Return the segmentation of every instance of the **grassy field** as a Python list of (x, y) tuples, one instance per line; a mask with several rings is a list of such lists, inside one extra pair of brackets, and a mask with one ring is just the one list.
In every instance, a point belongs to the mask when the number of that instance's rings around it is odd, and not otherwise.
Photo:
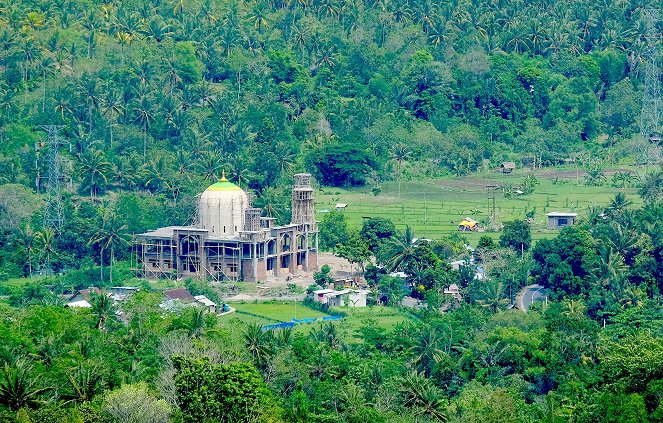
[[(316, 198), (317, 220), (324, 218), (324, 210), (334, 210), (336, 203), (347, 203), (345, 213), (351, 227), (360, 227), (364, 218), (373, 217), (389, 218), (402, 230), (407, 224), (412, 227), (416, 237), (439, 239), (457, 232), (458, 224), (466, 215), (478, 221), (487, 220), (492, 213), (492, 200), (485, 185), (497, 185), (501, 187), (507, 184), (518, 186), (528, 173), (522, 171), (507, 175), (491, 172), (484, 175), (475, 175), (459, 178), (452, 177), (425, 181), (402, 181), (399, 199), (397, 182), (383, 183), (382, 192), (377, 196), (371, 195), (370, 188), (347, 190), (335, 188), (326, 188), (318, 192)], [(533, 240), (554, 236), (555, 232), (546, 230), (546, 213), (557, 211), (577, 212), (582, 218), (589, 206), (606, 206), (617, 192), (624, 192), (636, 206), (642, 204), (635, 188), (616, 188), (609, 186), (585, 186), (582, 171), (577, 177), (574, 169), (534, 172), (539, 183), (533, 194), (506, 198), (500, 188), (495, 191), (495, 215), (498, 222), (524, 218), (526, 211), (535, 211), (532, 233)], [(499, 237), (498, 233), (477, 233), (463, 232), (472, 245), (484, 234)], [(609, 180), (610, 171), (606, 171)]]
[(338, 331), (345, 336), (352, 337), (361, 326), (365, 324), (370, 324), (388, 331), (392, 330), (397, 324), (408, 321), (412, 321), (413, 318), (408, 314), (400, 309), (388, 307), (375, 306), (377, 307), (351, 308), (333, 308), (329, 311), (333, 312), (337, 310), (345, 312), (347, 315), (338, 325)]
[[(235, 308), (241, 313), (233, 313), (229, 315), (219, 317), (220, 325), (234, 328), (241, 327), (245, 324), (258, 323), (262, 325), (274, 324), (278, 321), (289, 321), (293, 318), (301, 319), (327, 316), (327, 314), (311, 309), (298, 302), (286, 302), (282, 303), (230, 303)], [(369, 324), (391, 331), (398, 323), (409, 321), (413, 319), (408, 313), (395, 308), (379, 307), (353, 308), (342, 307), (330, 309), (330, 313), (341, 312), (347, 314), (342, 320), (333, 322), (337, 327), (338, 332), (346, 339), (356, 338), (356, 332), (362, 325)], [(296, 325), (295, 330), (307, 333), (311, 330), (320, 326), (319, 321), (311, 324)]]
[(250, 313), (259, 316), (263, 316), (271, 321), (275, 320), (281, 322), (287, 322), (294, 318), (296, 319), (311, 318), (320, 318), (328, 315), (319, 311), (307, 307), (300, 303), (293, 302), (281, 303), (261, 303), (231, 303), (230, 306), (234, 308), (239, 312)]

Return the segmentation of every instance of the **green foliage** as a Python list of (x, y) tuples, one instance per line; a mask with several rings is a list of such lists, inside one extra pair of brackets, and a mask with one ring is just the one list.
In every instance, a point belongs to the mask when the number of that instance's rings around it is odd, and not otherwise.
[(345, 243), (339, 244), (337, 248), (337, 252), (338, 256), (346, 259), (351, 263), (357, 263), (363, 271), (364, 267), (364, 263), (371, 259), (371, 254), (368, 245), (358, 233), (353, 233)]
[(531, 243), (531, 231), (529, 225), (525, 222), (521, 220), (515, 220), (517, 221), (506, 222), (500, 236), (499, 243), (501, 247), (514, 249), (516, 251), (529, 250)]
[(313, 277), (316, 284), (320, 286), (325, 287), (329, 284), (334, 282), (333, 274), (332, 276), (331, 271), (331, 267), (325, 263), (320, 269), (320, 271), (314, 273)]
[(171, 407), (162, 399), (158, 399), (150, 393), (147, 384), (143, 383), (132, 385), (125, 385), (107, 394), (104, 399), (103, 408), (106, 413), (113, 417), (114, 421), (132, 423), (150, 422), (159, 423), (166, 423), (171, 421)]
[(323, 250), (330, 250), (335, 251), (338, 245), (347, 242), (349, 236), (346, 217), (342, 212), (332, 211), (325, 214), (319, 225), (319, 247)]
[(396, 229), (394, 223), (388, 219), (380, 218), (370, 218), (363, 222), (360, 234), (362, 238), (367, 244), (369, 249), (372, 253), (376, 253), (384, 242), (396, 234)]
[(240, 422), (261, 421), (273, 411), (269, 393), (260, 375), (252, 364), (246, 363), (235, 363), (224, 365), (211, 363), (207, 360), (192, 360), (177, 356), (174, 360), (177, 371), (175, 378), (175, 385), (184, 423), (212, 420)]
[(5, 361), (0, 377), (0, 404), (14, 410), (18, 410), (24, 407), (32, 407), (38, 405), (41, 399), (40, 396), (46, 393), (50, 388), (40, 386), (41, 379), (32, 374), (33, 368), (32, 363), (23, 359), (19, 359), (11, 366)]
[(336, 144), (316, 150), (307, 156), (307, 165), (321, 184), (329, 186), (360, 186), (366, 184), (366, 178), (370, 171), (376, 167), (376, 163), (370, 154), (357, 147), (350, 145)]

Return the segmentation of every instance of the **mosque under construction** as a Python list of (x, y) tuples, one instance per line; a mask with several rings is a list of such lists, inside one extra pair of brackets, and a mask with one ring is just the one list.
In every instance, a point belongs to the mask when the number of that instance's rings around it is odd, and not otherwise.
[(224, 175), (218, 182), (211, 185), (199, 196), (197, 204), (197, 224), (192, 226), (168, 226), (136, 236), (135, 249), (138, 275), (147, 278), (157, 278), (161, 277), (180, 278), (190, 277), (252, 282), (264, 280), (271, 276), (280, 277), (317, 270), (318, 230), (314, 215), (314, 192), (311, 182), (311, 175), (303, 173), (294, 175), (294, 186), (292, 190), (292, 223), (275, 227), (275, 218), (262, 216), (262, 209), (251, 207), (248, 196), (241, 188), (227, 180)]

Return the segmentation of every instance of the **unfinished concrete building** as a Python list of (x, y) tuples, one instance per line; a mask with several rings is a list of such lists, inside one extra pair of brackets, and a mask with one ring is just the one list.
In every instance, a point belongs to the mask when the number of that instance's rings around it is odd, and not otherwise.
[(292, 194), (292, 223), (275, 227), (275, 218), (261, 216), (263, 210), (251, 207), (248, 196), (241, 188), (227, 180), (224, 175), (217, 183), (211, 185), (200, 195), (197, 206), (197, 224), (193, 226), (170, 226), (137, 235), (135, 245), (137, 272), (141, 277), (152, 278), (166, 277), (175, 278), (189, 277), (252, 282), (266, 279), (270, 276), (281, 277), (317, 270), (318, 231), (314, 216), (314, 194), (310, 174), (296, 174)]

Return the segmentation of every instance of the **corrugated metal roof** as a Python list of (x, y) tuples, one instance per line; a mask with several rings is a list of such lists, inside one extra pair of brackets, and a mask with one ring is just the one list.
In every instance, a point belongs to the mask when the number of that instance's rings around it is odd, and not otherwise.
[(195, 302), (196, 300), (186, 289), (182, 288), (172, 289), (163, 292), (165, 296), (170, 299), (177, 299), (184, 302)]

